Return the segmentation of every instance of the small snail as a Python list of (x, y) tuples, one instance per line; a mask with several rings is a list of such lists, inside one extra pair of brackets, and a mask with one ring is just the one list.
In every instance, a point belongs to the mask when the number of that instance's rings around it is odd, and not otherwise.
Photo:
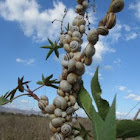
[(63, 125), (63, 121), (62, 118), (58, 117), (56, 118), (54, 118), (51, 122), (53, 127), (57, 127), (55, 128), (62, 126)]
[(94, 45), (93, 45), (90, 43), (89, 43), (86, 48), (85, 51), (85, 53), (87, 57), (91, 57), (95, 54), (95, 50)]
[(48, 105), (45, 109), (45, 111), (49, 114), (53, 114), (55, 109), (55, 106), (53, 105)]
[(70, 43), (70, 47), (72, 51), (75, 51), (79, 49), (79, 43), (77, 41), (73, 41)]
[(99, 34), (104, 36), (108, 35), (109, 32), (107, 28), (103, 26), (99, 26), (97, 30), (97, 31)]
[(72, 130), (72, 129), (71, 125), (67, 124), (63, 124), (65, 125), (61, 126), (61, 132), (65, 135), (67, 136), (71, 134)]
[(99, 38), (98, 36), (98, 32), (95, 30), (93, 30), (89, 32), (87, 36), (87, 40), (94, 45), (96, 44)]
[(67, 78), (67, 82), (71, 84), (73, 84), (77, 82), (77, 78), (78, 78), (76, 74), (72, 73), (69, 73)]
[(114, 13), (110, 13), (107, 15), (107, 19), (106, 26), (109, 30), (110, 29), (114, 27), (116, 23), (116, 15)]

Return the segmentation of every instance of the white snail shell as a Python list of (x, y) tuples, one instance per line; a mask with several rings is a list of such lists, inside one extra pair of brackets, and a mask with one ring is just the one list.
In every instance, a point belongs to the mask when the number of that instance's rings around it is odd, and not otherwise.
[(78, 136), (73, 139), (75, 140), (85, 140), (80, 136)]
[(66, 99), (60, 96), (56, 97), (53, 101), (53, 104), (57, 107), (63, 110), (65, 110), (67, 107), (67, 103)]
[(63, 137), (65, 136), (60, 133), (56, 133), (55, 136), (55, 140), (64, 140), (65, 138)]
[(57, 107), (54, 111), (55, 116), (57, 117), (61, 117), (62, 115), (62, 110), (58, 108)]
[(111, 10), (110, 11), (114, 13), (116, 13), (122, 11), (123, 7), (124, 9), (124, 4), (123, 0), (114, 0), (111, 5)]
[(75, 18), (72, 23), (73, 26), (77, 26), (79, 22), (79, 20)]
[(72, 94), (71, 96), (70, 94), (69, 99), (71, 103), (71, 105), (75, 105), (76, 101), (76, 99)]
[(81, 52), (75, 52), (74, 55), (73, 59), (78, 60), (80, 58), (81, 54)]
[(85, 10), (86, 9), (89, 7), (89, 3), (87, 1), (83, 1), (82, 4)]
[(42, 100), (48, 101), (48, 97), (44, 95), (43, 95), (39, 98)]
[(76, 16), (76, 20), (77, 19), (81, 20), (85, 18), (81, 15), (77, 15), (79, 16)]
[(75, 70), (75, 66), (76, 62), (74, 59), (71, 59), (68, 64), (68, 71), (71, 72), (69, 71), (74, 71)]
[(89, 32), (87, 36), (87, 40), (94, 45), (96, 44), (99, 38), (98, 36), (98, 32), (95, 30), (93, 30)]
[(69, 107), (69, 109), (68, 107), (66, 111), (67, 115), (71, 115), (72, 114), (76, 111), (74, 107)]
[(71, 115), (67, 115), (66, 118), (67, 121), (71, 121), (72, 120), (72, 116)]
[(67, 136), (71, 134), (72, 130), (72, 129), (71, 125), (67, 124), (63, 124), (65, 125), (61, 126), (61, 132), (65, 135)]
[(63, 60), (61, 63), (64, 68), (68, 68), (68, 61)]
[(57, 90), (57, 94), (64, 97), (65, 95), (65, 94), (62, 90), (58, 88)]
[(95, 54), (95, 50), (94, 45), (93, 45), (90, 43), (89, 43), (86, 48), (85, 53), (87, 57), (91, 57)]
[(70, 28), (72, 33), (75, 31), (79, 31), (79, 27), (77, 26), (71, 26)]
[(70, 91), (72, 87), (66, 80), (62, 80), (60, 83), (60, 89), (64, 91), (65, 92), (69, 92)]
[(67, 69), (64, 69), (62, 73), (62, 79), (65, 80), (67, 79), (68, 71)]
[(62, 117), (65, 118), (67, 114), (66, 112), (62, 112)]
[(72, 37), (82, 38), (81, 37), (81, 35), (79, 31), (75, 31), (72, 33)]
[(76, 11), (79, 12), (83, 11), (84, 8), (83, 5), (77, 5), (76, 7)]
[[(75, 124), (76, 124), (77, 120), (76, 118), (72, 118), (72, 123)], [(79, 132), (79, 131), (78, 130), (78, 132)]]
[(56, 133), (57, 132), (57, 128), (54, 127), (50, 121), (49, 125), (49, 129), (54, 133)]
[(63, 97), (68, 101), (69, 101), (69, 97), (67, 96)]
[(75, 51), (79, 49), (79, 43), (77, 41), (73, 41), (70, 43), (70, 47), (72, 51)]
[(52, 125), (52, 126), (57, 128), (63, 125), (63, 121), (62, 118), (58, 117), (56, 118), (55, 118), (51, 121)]
[(53, 114), (51, 114), (48, 116), (52, 119), (53, 119), (57, 117)]
[(38, 106), (41, 110), (45, 110), (45, 108), (48, 104), (48, 101), (43, 100), (39, 100), (38, 102)]
[(55, 106), (53, 105), (48, 105), (45, 109), (45, 111), (49, 114), (53, 114), (55, 109)]
[(104, 36), (108, 35), (109, 32), (107, 28), (103, 26), (99, 26), (97, 30), (100, 35), (104, 35)]
[(77, 78), (78, 78), (76, 74), (74, 73), (69, 73), (67, 78), (67, 82), (71, 84), (73, 84), (77, 82)]
[(81, 40), (77, 37), (72, 37), (72, 41), (76, 41), (80, 43)]
[(68, 35), (72, 36), (72, 31), (70, 29), (68, 32)]
[(64, 56), (64, 60), (68, 61), (74, 57), (70, 55), (72, 54), (68, 53)]
[(80, 31), (81, 33), (85, 33), (85, 26), (83, 25), (80, 26)]
[(71, 52), (71, 50), (69, 44), (64, 44), (64, 49), (67, 53)]
[(53, 136), (49, 139), (51, 140), (55, 140), (55, 136)]
[(110, 29), (114, 27), (116, 23), (116, 15), (114, 13), (110, 13), (107, 15), (107, 19), (106, 26), (109, 30)]
[(68, 43), (68, 45), (71, 41), (71, 36), (67, 34), (66, 33), (64, 40), (63, 39), (63, 44)]
[(91, 66), (92, 61), (92, 57), (88, 58), (90, 57), (85, 57), (85, 62), (84, 60), (85, 65), (89, 66), (90, 64)]

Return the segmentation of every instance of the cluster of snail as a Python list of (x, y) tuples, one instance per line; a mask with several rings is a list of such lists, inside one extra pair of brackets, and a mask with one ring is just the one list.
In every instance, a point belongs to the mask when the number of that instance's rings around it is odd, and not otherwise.
[(112, 0), (112, 2), (110, 8), (105, 17), (99, 24), (97, 29), (95, 30), (91, 30), (87, 35), (87, 39), (89, 42), (85, 49), (84, 49), (82, 53), (81, 52), (81, 45), (83, 42), (82, 37), (85, 32), (85, 28), (86, 22), (84, 18), (85, 12), (88, 7), (89, 7), (89, 3), (87, 1), (83, 0), (77, 0), (78, 4), (76, 7), (76, 13), (79, 14), (77, 17), (75, 17), (69, 30), (66, 34), (61, 34), (59, 43), (64, 49), (67, 52), (62, 62), (63, 70), (62, 74), (60, 76), (60, 84), (56, 94), (60, 95), (54, 99), (52, 105), (48, 105), (48, 98), (42, 95), (38, 103), (39, 107), (42, 111), (42, 113), (48, 113), (52, 119), (49, 125), (50, 130), (54, 133), (54, 136), (50, 138), (52, 139), (50, 140), (82, 140), (84, 139), (80, 136), (75, 136), (79, 133), (75, 130), (73, 130), (73, 127), (76, 122), (77, 121), (75, 117), (73, 117), (74, 112), (79, 109), (76, 105), (77, 94), (80, 88), (81, 78), (85, 71), (85, 65), (89, 66), (92, 62), (92, 58), (95, 53), (95, 49), (94, 45), (96, 44), (99, 39), (99, 35), (104, 35), (104, 36), (108, 34), (110, 29), (114, 27), (116, 22), (116, 17), (114, 13), (119, 12), (123, 9), (124, 5), (124, 4), (123, 0)]

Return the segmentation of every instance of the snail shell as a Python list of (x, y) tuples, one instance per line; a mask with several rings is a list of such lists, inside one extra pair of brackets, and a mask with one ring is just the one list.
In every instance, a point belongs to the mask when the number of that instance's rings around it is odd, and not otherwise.
[(67, 79), (68, 71), (67, 69), (64, 69), (62, 75), (62, 79), (66, 80)]
[(74, 59), (71, 59), (68, 64), (68, 71), (71, 72), (69, 71), (74, 71), (75, 70), (75, 66), (76, 62)]
[(66, 111), (67, 115), (71, 115), (72, 114), (76, 111), (74, 107), (69, 107), (69, 109), (68, 107)]
[(42, 100), (48, 101), (48, 97), (44, 95), (43, 95), (39, 98)]
[(62, 110), (58, 108), (57, 107), (54, 111), (55, 116), (57, 117), (61, 117), (62, 115)]
[(73, 139), (75, 140), (85, 140), (80, 136), (78, 136)]
[(64, 68), (68, 68), (68, 61), (63, 60), (61, 63)]
[(49, 114), (53, 114), (55, 109), (55, 106), (53, 105), (48, 105), (45, 109), (45, 111)]
[(73, 86), (73, 88), (74, 92), (78, 92), (80, 89), (80, 87), (78, 83), (75, 83)]
[(77, 78), (78, 78), (76, 74), (74, 73), (69, 73), (67, 78), (67, 82), (71, 84), (73, 84), (77, 82)]
[(80, 58), (81, 54), (81, 52), (75, 52), (74, 55), (73, 59), (77, 60), (76, 61)]
[(79, 31), (79, 27), (77, 26), (71, 26), (70, 29), (72, 33), (75, 31)]
[(45, 108), (48, 104), (48, 101), (43, 100), (39, 100), (38, 102), (38, 106), (41, 110), (45, 110)]
[(79, 43), (77, 41), (73, 41), (70, 43), (70, 47), (72, 51), (75, 51), (79, 49)]
[(66, 80), (62, 80), (60, 83), (60, 89), (64, 91), (65, 92), (69, 92), (70, 91), (72, 87)]
[(60, 45), (63, 45), (63, 42), (65, 38), (65, 36), (66, 35), (62, 34), (59, 39), (60, 39)]
[(49, 139), (51, 140), (55, 140), (55, 137), (53, 136)]
[(53, 101), (53, 104), (57, 107), (63, 110), (65, 110), (67, 107), (67, 103), (66, 99), (60, 96), (56, 97)]
[(83, 19), (78, 22), (78, 26), (85, 25), (86, 23), (87, 22)]
[(63, 125), (63, 119), (59, 117), (55, 118), (51, 121), (51, 122), (54, 128), (55, 127), (57, 128)]
[(72, 37), (72, 41), (76, 41), (80, 43), (80, 39), (77, 37)]
[(71, 134), (72, 130), (72, 129), (71, 125), (67, 124), (63, 124), (65, 125), (61, 126), (61, 132), (65, 135), (67, 136)]
[(65, 138), (63, 134), (57, 133), (55, 135), (55, 140), (65, 140)]
[(57, 90), (57, 94), (64, 97), (65, 95), (65, 94), (62, 90), (58, 88)]
[[(75, 124), (76, 124), (77, 120), (76, 118), (72, 118), (72, 123)], [(79, 132), (79, 131), (78, 130), (78, 132)]]
[(76, 1), (80, 4), (82, 4), (83, 0), (78, 0)]
[(64, 57), (64, 60), (68, 61), (73, 58), (68, 52)]
[(84, 67), (83, 63), (79, 62), (76, 62), (76, 69), (79, 71), (84, 71), (85, 69), (85, 65)]
[(90, 64), (91, 66), (92, 61), (92, 57), (88, 58), (90, 57), (85, 57), (85, 62), (84, 60), (85, 65), (89, 66)]
[(89, 3), (87, 1), (83, 1), (82, 4), (85, 10), (86, 9), (89, 7)]
[(81, 37), (81, 35), (79, 31), (75, 31), (72, 33), (72, 37), (82, 38)]
[(72, 94), (71, 96), (70, 94), (69, 99), (71, 103), (71, 105), (75, 105), (76, 101), (76, 99)]
[(90, 43), (89, 43), (86, 48), (85, 53), (87, 57), (91, 57), (95, 54), (95, 50), (94, 45), (93, 45)]
[(65, 118), (67, 114), (66, 112), (62, 112), (62, 117)]
[(66, 118), (67, 121), (71, 121), (72, 120), (72, 116), (71, 115), (67, 115)]
[(64, 49), (67, 53), (71, 52), (71, 50), (69, 44), (64, 44)]
[(51, 114), (48, 116), (52, 119), (53, 119), (57, 117), (53, 114)]
[(83, 5), (77, 5), (76, 8), (77, 13), (78, 12), (82, 12), (84, 9)]
[(80, 26), (80, 31), (81, 33), (85, 33), (85, 26), (83, 25)]
[(71, 41), (71, 36), (67, 34), (66, 33), (64, 40), (63, 39), (63, 44), (68, 43), (68, 45)]
[(89, 32), (87, 36), (87, 40), (94, 45), (96, 44), (99, 38), (98, 36), (98, 32), (95, 30), (93, 30)]
[(67, 96), (63, 97), (68, 101), (69, 101), (69, 97)]
[(114, 0), (111, 5), (110, 11), (114, 13), (116, 13), (122, 11), (123, 7), (124, 9), (124, 4), (123, 0)]
[(72, 33), (70, 29), (68, 32), (68, 35), (72, 36)]
[(50, 121), (49, 125), (49, 129), (54, 133), (56, 133), (57, 132), (57, 128), (54, 127)]
[(106, 26), (109, 30), (110, 29), (114, 27), (116, 23), (116, 15), (114, 13), (110, 13), (107, 15), (107, 19)]
[(73, 26), (77, 26), (79, 22), (79, 19), (75, 18), (72, 23)]
[(99, 26), (97, 30), (99, 34), (104, 36), (108, 35), (109, 32), (107, 28), (103, 26)]

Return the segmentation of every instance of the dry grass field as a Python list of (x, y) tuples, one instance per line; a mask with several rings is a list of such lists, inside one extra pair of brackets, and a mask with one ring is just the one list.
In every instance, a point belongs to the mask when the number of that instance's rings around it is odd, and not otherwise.
[[(0, 114), (0, 140), (50, 140), (50, 138), (52, 134), (49, 130), (48, 125), (48, 124), (50, 121), (50, 119), (45, 117), (37, 116), (32, 115), (32, 116), (19, 115), (7, 114), (3, 113), (5, 114)], [(79, 121), (87, 130), (91, 130), (91, 125), (90, 120), (81, 118), (79, 118), (77, 123), (76, 126), (78, 126)], [(133, 139), (128, 139), (131, 140), (135, 140)], [(92, 140), (91, 138), (90, 140)]]

